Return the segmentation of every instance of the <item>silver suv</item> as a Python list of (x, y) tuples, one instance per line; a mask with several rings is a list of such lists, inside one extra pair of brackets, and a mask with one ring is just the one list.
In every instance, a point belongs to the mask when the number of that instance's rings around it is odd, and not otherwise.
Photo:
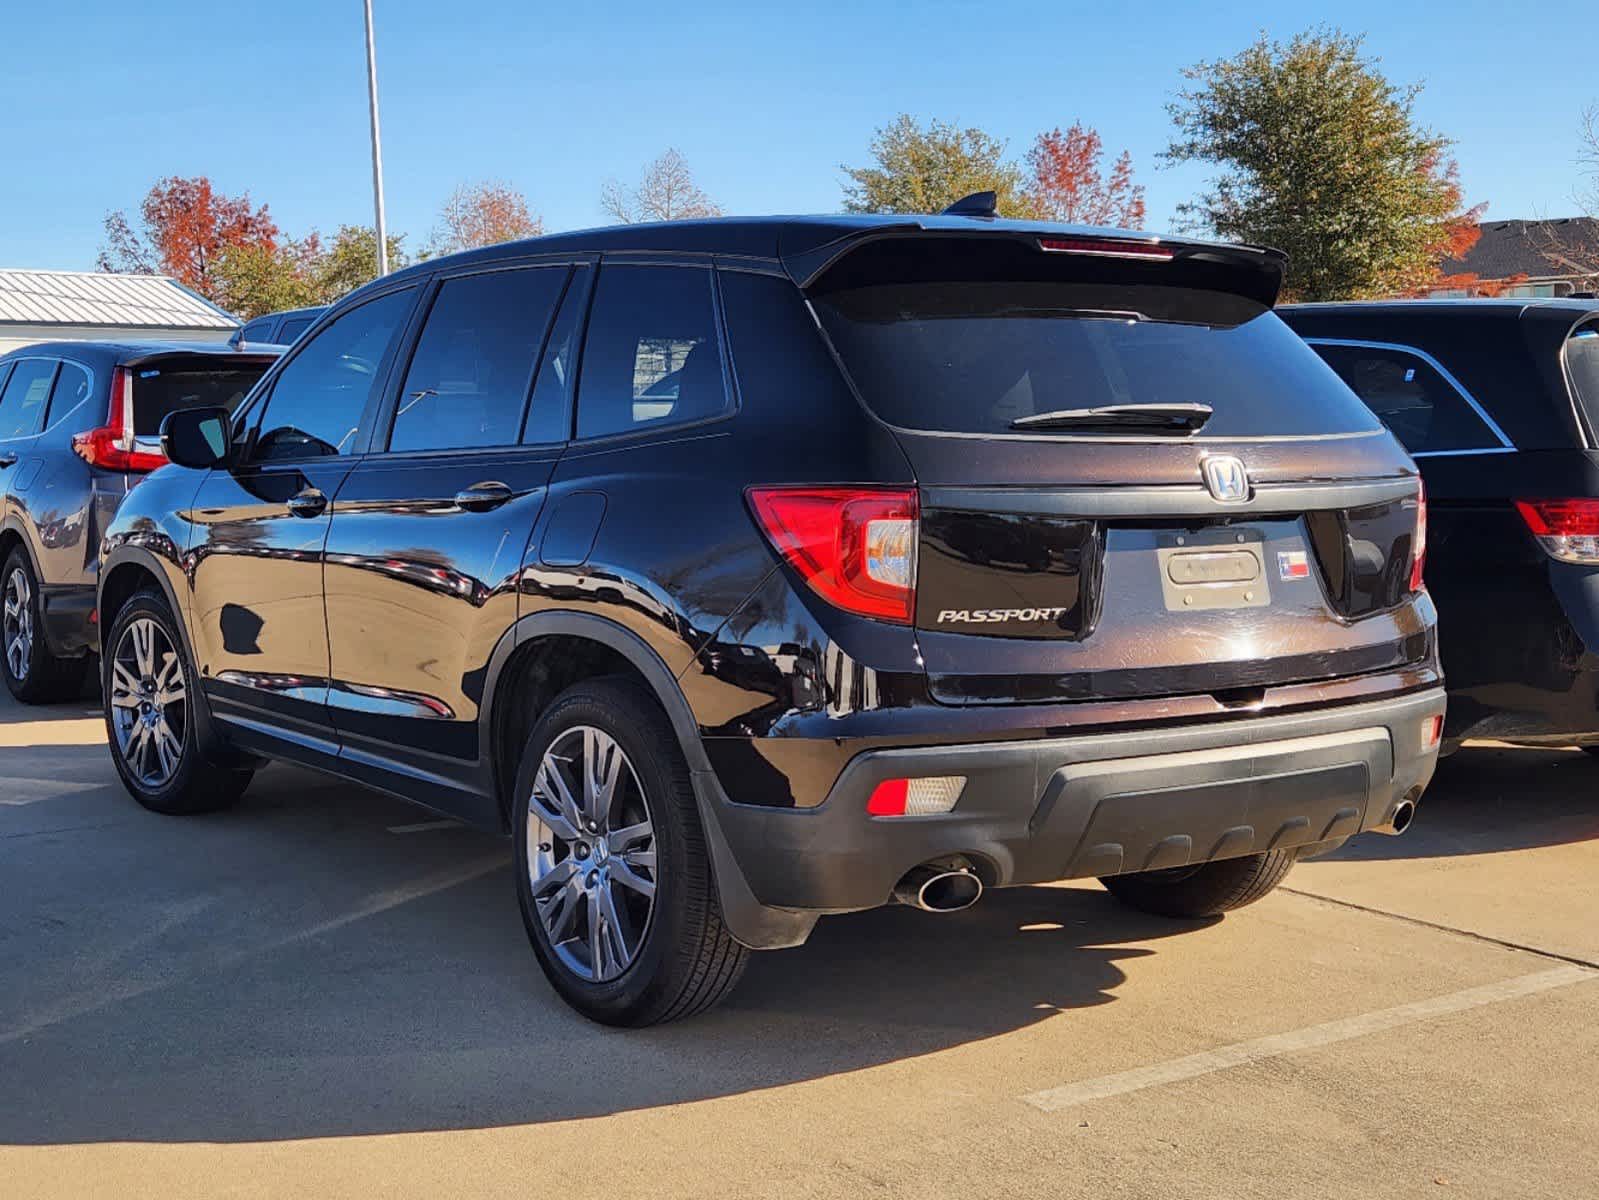
[(97, 643), (94, 612), (100, 538), (129, 490), (147, 473), (166, 463), (158, 442), (159, 424), (169, 413), (188, 407), (236, 406), (277, 356), (277, 350), (174, 343), (59, 342), (30, 345), (0, 356), (0, 673), (13, 696), (30, 704), (71, 697), (82, 689), (90, 654)]

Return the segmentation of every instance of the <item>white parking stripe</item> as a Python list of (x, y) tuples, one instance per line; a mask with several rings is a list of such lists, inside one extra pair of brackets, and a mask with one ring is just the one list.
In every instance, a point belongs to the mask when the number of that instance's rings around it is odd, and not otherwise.
[(3, 779), (6, 795), (0, 798), (0, 807), (19, 807), (95, 789), (105, 785), (91, 782), (70, 782), (13, 776)]
[(1084, 1103), (1199, 1077), (1210, 1073), (1303, 1050), (1325, 1046), (1443, 1016), (1593, 980), (1599, 980), (1599, 971), (1579, 966), (1566, 966), (1281, 1034), (1267, 1036), (1144, 1067), (1035, 1092), (1021, 1097), (1024, 1102), (1050, 1113)]

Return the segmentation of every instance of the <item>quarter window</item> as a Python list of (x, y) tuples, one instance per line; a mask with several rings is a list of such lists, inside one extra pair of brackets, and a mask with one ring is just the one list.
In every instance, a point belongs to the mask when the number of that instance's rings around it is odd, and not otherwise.
[(413, 289), (403, 289), (378, 297), (346, 312), (324, 328), (289, 361), (274, 383), (259, 422), (255, 458), (262, 460), (292, 459), (352, 453), (365, 407), (382, 381), (382, 368), (411, 308)]
[(568, 274), (564, 268), (533, 268), (478, 274), (449, 279), (441, 285), (425, 323), (403, 385), (389, 445), (391, 452), (515, 445), (520, 441), (523, 415), (540, 349)]
[(41, 429), (53, 378), (57, 364), (55, 360), (37, 359), (24, 359), (18, 362), (0, 397), (0, 440), (31, 436)]
[(578, 404), (578, 432), (580, 437), (596, 437), (710, 418), (726, 411), (728, 402), (716, 325), (710, 270), (682, 267), (608, 266), (601, 269), (583, 354)]
[(523, 434), (523, 443), (536, 444), (566, 441), (569, 437), (571, 404), (576, 382), (574, 371), (583, 316), (589, 291), (591, 268), (582, 264), (573, 271), (559, 314), (547, 340)]
[(279, 343), (285, 345), (291, 345), (312, 323), (313, 318), (300, 318), (286, 319), (277, 333), (276, 337)]
[(53, 422), (64, 416), (88, 397), (91, 385), (89, 373), (82, 367), (70, 362), (63, 362), (52, 391), (46, 421)]
[(259, 321), (252, 322), (243, 327), (239, 339), (244, 342), (269, 343), (273, 319), (264, 319)]
[(1411, 453), (1497, 449), (1502, 444), (1458, 388), (1425, 359), (1404, 349), (1346, 345), (1316, 344), (1314, 348)]

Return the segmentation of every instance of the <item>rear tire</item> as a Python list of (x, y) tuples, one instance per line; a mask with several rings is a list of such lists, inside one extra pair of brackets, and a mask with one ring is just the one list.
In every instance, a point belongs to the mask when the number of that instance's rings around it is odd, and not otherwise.
[(102, 674), (102, 704), (113, 762), (128, 792), (145, 808), (166, 815), (186, 815), (223, 809), (236, 802), (251, 782), (253, 771), (218, 766), (207, 759), (202, 751), (187, 689), (198, 685), (176, 621), (163, 595), (153, 589), (136, 593), (117, 613), (106, 638)]
[(638, 1028), (703, 1012), (727, 996), (741, 976), (751, 952), (734, 940), (723, 922), (689, 770), (673, 729), (653, 697), (628, 679), (606, 678), (576, 684), (561, 694), (538, 721), (524, 746), (512, 798), (518, 897), (528, 937), (550, 983), (566, 1002), (592, 1021)]
[(20, 702), (32, 705), (76, 699), (82, 694), (90, 658), (58, 658), (50, 653), (44, 635), (40, 589), (28, 556), (21, 546), (14, 547), (0, 570), (0, 672), (10, 693)]
[(1296, 852), (1280, 850), (1186, 867), (1105, 877), (1100, 882), (1120, 901), (1144, 912), (1176, 918), (1199, 918), (1219, 915), (1258, 901), (1280, 884), (1296, 860)]

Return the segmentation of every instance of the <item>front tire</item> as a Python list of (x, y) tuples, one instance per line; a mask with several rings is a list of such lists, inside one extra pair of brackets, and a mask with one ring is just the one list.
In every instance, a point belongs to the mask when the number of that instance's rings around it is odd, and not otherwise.
[(82, 692), (88, 665), (87, 657), (62, 659), (50, 654), (44, 638), (40, 589), (27, 554), (19, 545), (13, 549), (0, 569), (0, 672), (11, 695), (24, 704), (42, 704), (76, 698)]
[(202, 755), (188, 691), (196, 679), (173, 614), (161, 593), (149, 589), (135, 594), (117, 614), (106, 639), (103, 669), (103, 709), (113, 762), (128, 792), (145, 808), (167, 815), (184, 815), (217, 810), (233, 805), (247, 787), (254, 772), (217, 766)]
[(1116, 898), (1131, 907), (1157, 915), (1178, 918), (1199, 918), (1216, 916), (1258, 901), (1280, 884), (1297, 858), (1296, 852), (1279, 850), (1185, 867), (1104, 877), (1100, 881)]
[(555, 990), (577, 1011), (602, 1024), (639, 1027), (686, 1017), (709, 1009), (728, 994), (741, 976), (750, 952), (731, 937), (722, 921), (704, 836), (686, 762), (666, 717), (652, 697), (627, 679), (607, 678), (574, 685), (558, 697), (535, 726), (522, 753), (513, 796), (518, 896), (526, 930), (541, 966)]

